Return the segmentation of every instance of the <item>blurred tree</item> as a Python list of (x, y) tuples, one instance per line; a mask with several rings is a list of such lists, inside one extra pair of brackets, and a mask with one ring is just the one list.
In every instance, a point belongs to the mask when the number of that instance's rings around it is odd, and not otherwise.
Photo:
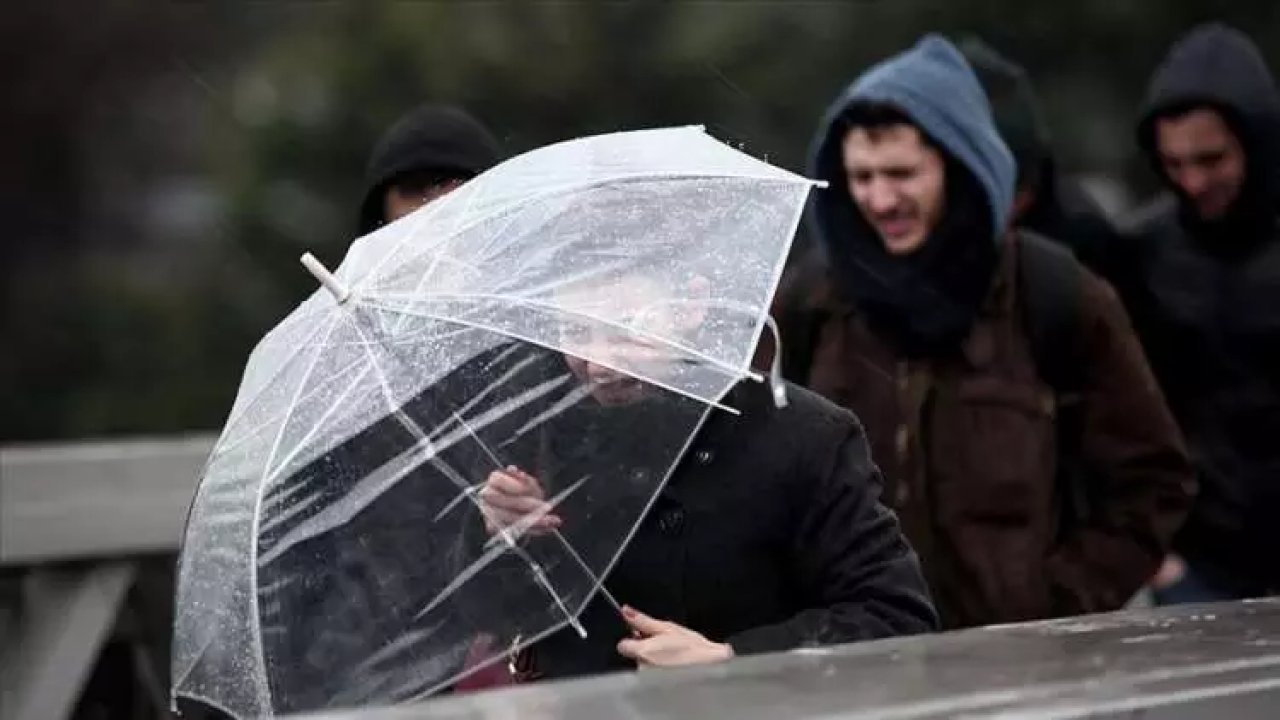
[(863, 68), (930, 31), (977, 34), (1025, 65), (1037, 83), (1063, 164), (1070, 170), (1105, 173), (1149, 189), (1149, 177), (1135, 160), (1130, 126), (1148, 76), (1170, 42), (1196, 22), (1216, 16), (1246, 29), (1275, 63), (1280, 45), (1280, 5), (1270, 0), (1082, 0), (1068, 4), (1037, 0), (863, 0), (856, 2), (401, 2), (233, 4), (25, 3), (5, 14), (0, 37), (11, 60), (0, 73), (19, 111), (2, 120), (17, 162), (0, 164), (5, 216), (11, 220), (0, 259), (6, 351), (0, 354), (0, 439), (26, 439), (216, 427), (223, 419), (252, 343), (315, 287), (296, 261), (305, 249), (336, 265), (352, 237), (366, 156), (377, 135), (401, 113), (423, 100), (462, 104), (490, 124), (511, 154), (572, 136), (654, 125), (700, 123), (721, 139), (787, 168), (802, 169), (810, 135), (825, 104)]

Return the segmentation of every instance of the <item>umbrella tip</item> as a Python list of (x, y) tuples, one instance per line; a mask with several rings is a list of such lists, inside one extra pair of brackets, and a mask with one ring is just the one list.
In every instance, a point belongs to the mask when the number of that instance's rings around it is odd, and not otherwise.
[(350, 290), (345, 286), (312, 254), (308, 252), (300, 256), (300, 262), (321, 284), (327, 290), (331, 293), (339, 304), (345, 303), (350, 297)]

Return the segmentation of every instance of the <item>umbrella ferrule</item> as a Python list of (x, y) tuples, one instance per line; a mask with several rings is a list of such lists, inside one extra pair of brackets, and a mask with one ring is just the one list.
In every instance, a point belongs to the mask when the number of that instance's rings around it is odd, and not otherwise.
[(349, 300), (352, 292), (336, 278), (315, 256), (308, 252), (302, 255), (300, 259), (301, 264), (320, 282), (322, 286), (332, 294), (339, 305), (343, 304)]

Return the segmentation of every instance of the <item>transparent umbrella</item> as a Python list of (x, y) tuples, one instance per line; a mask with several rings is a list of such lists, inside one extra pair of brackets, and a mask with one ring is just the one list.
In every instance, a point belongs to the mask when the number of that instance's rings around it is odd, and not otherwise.
[[(610, 134), (557, 144), (509, 160), (437, 202), (358, 240), (333, 275), (308, 255), (303, 261), (324, 285), (267, 335), (253, 352), (225, 428), (209, 459), (188, 520), (180, 564), (173, 662), (173, 695), (202, 702), (238, 718), (406, 701), (431, 694), (567, 625), (583, 632), (577, 620), (707, 415), (736, 383), (753, 376), (750, 361), (812, 182), (736, 151), (694, 127)], [(510, 467), (535, 475), (561, 524), (548, 533), (541, 510), (488, 534), (477, 492), (491, 472)]]

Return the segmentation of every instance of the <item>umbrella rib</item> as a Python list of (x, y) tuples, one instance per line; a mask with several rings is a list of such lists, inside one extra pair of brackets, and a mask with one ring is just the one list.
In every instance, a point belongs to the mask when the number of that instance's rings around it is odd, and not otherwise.
[[(250, 543), (250, 586), (253, 594), (250, 599), (250, 633), (257, 647), (254, 659), (259, 671), (256, 681), (258, 697), (263, 701), (264, 707), (272, 707), (271, 690), (266, 681), (265, 660), (261, 635), (259, 610), (257, 601), (258, 565), (256, 558), (258, 551), (260, 518), (265, 487), (265, 483), (260, 480), (257, 487), (253, 514), (251, 518)], [(285, 416), (280, 425), (264, 466), (264, 476), (274, 459), (288, 424), (288, 420), (296, 406), (297, 400), (319, 360), (322, 348), (317, 348), (309, 365), (300, 380)], [(337, 324), (335, 315), (325, 333), (326, 340), (331, 335)]]
[(702, 361), (732, 375), (750, 377), (751, 373), (678, 342), (587, 312), (567, 308), (546, 302), (513, 296), (482, 293), (436, 293), (419, 297), (395, 293), (391, 294), (375, 294), (361, 298), (359, 302), (366, 303), (370, 301), (395, 301), (418, 302), (461, 300), (489, 300), (499, 304), (514, 305), (549, 314), (589, 320), (605, 327), (624, 331), (635, 336), (656, 342), (670, 349), (677, 350), (691, 357)]
[[(270, 565), (298, 544), (344, 524), (369, 504), (357, 501), (354, 507), (331, 503), (322, 510), (294, 527), (258, 557), (258, 564), (263, 566)], [(377, 492), (364, 493), (376, 496), (418, 468), (423, 461), (418, 458), (425, 455), (428, 460), (434, 453), (429, 440), (416, 443), (378, 468), (364, 479), (371, 485), (362, 486), (358, 485), (344, 494), (344, 499), (371, 488)], [(379, 476), (381, 471), (386, 477)]]
[[(562, 547), (587, 575), (593, 585), (620, 616), (624, 615), (621, 605), (601, 579), (557, 528), (551, 532)], [(510, 534), (510, 528), (515, 527), (517, 536), (522, 536), (539, 520), (547, 513), (528, 513), (514, 525), (503, 528), (501, 532), (490, 539), (487, 545), (494, 545), (500, 538), (524, 558), (528, 553), (514, 543)], [(557, 508), (586, 482), (591, 476), (584, 476), (547, 502), (548, 512)], [(556, 600), (567, 615), (571, 615), (557, 595)], [(574, 626), (581, 636), (586, 637), (586, 631), (576, 624)], [(536, 566), (535, 573), (541, 568), (531, 557), (526, 560)]]
[[(535, 428), (552, 419), (587, 397), (593, 392), (589, 384), (579, 384), (573, 391), (567, 394), (549, 408), (530, 419), (514, 431), (513, 435), (517, 438), (521, 437)], [(514, 441), (514, 439), (503, 445)]]
[[(587, 635), (577, 618), (570, 613), (547, 577), (541, 565), (520, 548), (503, 529), (502, 534), (507, 541), (505, 547), (495, 548), (501, 552), (512, 550), (528, 564), (535, 578), (564, 612), (567, 620), (583, 638)], [(382, 389), (384, 397), (392, 413), (401, 424), (429, 447), (433, 446), (430, 439), (418, 423), (396, 406), (386, 375), (374, 354), (365, 345), (364, 350), (368, 356)], [(356, 332), (363, 338), (369, 340), (358, 320), (353, 315), (350, 320)], [(443, 593), (427, 607), (415, 617), (420, 617), (442, 600)], [(466, 578), (458, 578), (448, 587), (455, 587), (471, 576), (467, 574)], [(477, 572), (492, 561), (491, 558), (474, 571)], [(482, 559), (488, 556), (488, 551)], [(479, 503), (472, 497), (473, 502)]]
[[(587, 574), (591, 581), (619, 614), (624, 615), (620, 604), (592, 569), (557, 528), (551, 532), (566, 552), (572, 557)], [(466, 420), (455, 411), (454, 415), (490, 459), (496, 468), (500, 470), (505, 466), (488, 444), (483, 441)], [(584, 477), (557, 495), (547, 503), (551, 509), (556, 508), (585, 482), (588, 478)], [(521, 520), (529, 520), (526, 529), (547, 513), (543, 513), (542, 516), (530, 515)]]
[[(477, 421), (484, 427), (542, 397), (569, 381), (568, 376), (558, 376), (542, 382), (531, 388), (523, 391), (518, 395), (503, 402), (497, 406), (487, 410), (477, 417)], [(432, 439), (433, 444), (441, 451), (453, 446), (458, 440), (466, 434), (466, 428), (461, 433), (453, 429), (445, 435), (444, 428), (450, 428), (452, 424), (444, 424), (441, 430), (437, 430), (434, 434), (437, 439)]]
[[(535, 580), (555, 602), (564, 615), (566, 620), (584, 639), (587, 634), (577, 618), (571, 613), (547, 576), (543, 567), (522, 548), (512, 536), (508, 528), (502, 528), (486, 545), (481, 557), (474, 561), (415, 615), (415, 620), (422, 618), (446, 599), (449, 595), (491, 564), (504, 554), (511, 552), (528, 566)], [(587, 478), (583, 478), (576, 484), (566, 490), (561, 499), (580, 486)], [(471, 494), (466, 495), (476, 506), (481, 505)], [(495, 541), (502, 541), (498, 545)]]
[(506, 526), (486, 542), (485, 547), (491, 547), (500, 541), (512, 544), (517, 540), (522, 539), (539, 520), (551, 511), (556, 509), (582, 486), (591, 476), (587, 475), (582, 477), (575, 482), (546, 501), (546, 510), (524, 513), (519, 520)]
[[(432, 259), (431, 264), (422, 275), (415, 290), (415, 294), (419, 293), (434, 273), (437, 266), (443, 261), (455, 262), (473, 270), (480, 271), (477, 266), (445, 255), (441, 247), (438, 252), (432, 253)], [(457, 237), (456, 222), (455, 227), (444, 235), (450, 240), (442, 241), (447, 242)], [(518, 215), (513, 215), (502, 228), (503, 232), (514, 223)], [(396, 331), (404, 325), (405, 319), (402, 315)], [(474, 197), (474, 193), (466, 197), (469, 205)], [(406, 243), (402, 242), (396, 249), (397, 252)], [(464, 214), (460, 212), (456, 215), (459, 220)], [(492, 243), (492, 237), (496, 237), (497, 233), (488, 240)]]
[(416, 235), (422, 225), (439, 211), (441, 203), (427, 203), (409, 216), (397, 222), (407, 222), (412, 219), (412, 226), (407, 229), (403, 236), (378, 259), (364, 276), (365, 279), (374, 278), (387, 262)]
[[(224, 439), (219, 441), (216, 450), (217, 455), (222, 455), (235, 449), (248, 440), (257, 435), (258, 432), (281, 420), (281, 415), (277, 414), (265, 421), (240, 433), (237, 437)], [(362, 360), (357, 360), (334, 373), (330, 380), (342, 375), (356, 367)], [(322, 390), (323, 382), (313, 387), (311, 391), (301, 398), (304, 401)]]
[[(799, 226), (803, 219), (810, 195), (815, 187), (820, 188), (828, 187), (826, 182), (812, 182), (797, 200), (786, 236), (781, 261), (775, 256), (772, 276), (768, 285), (768, 293), (765, 298), (775, 297), (787, 264), (786, 257), (791, 253)], [(767, 321), (774, 322), (775, 357), (770, 375), (771, 383), (781, 379), (783, 344), (783, 339), (770, 314), (766, 311), (763, 317), (757, 317), (750, 347), (758, 348)], [(777, 393), (782, 392), (777, 385), (771, 389), (775, 396), (775, 402), (779, 402)]]
[[(499, 387), (513, 379), (523, 371), (539, 362), (537, 357), (531, 356), (520, 360), (496, 379), (489, 383), (488, 387), (475, 394), (467, 403), (457, 410), (451, 410), (451, 412), (467, 412), (486, 398)], [(512, 343), (512, 347), (503, 353), (504, 355), (512, 350), (519, 351), (519, 344)], [(497, 362), (501, 357), (492, 361)]]
[[(468, 492), (473, 486), (439, 457), (440, 452), (452, 446), (464, 433), (460, 431), (452, 433), (439, 442), (432, 439), (412, 418), (400, 411), (389, 413), (418, 440), (415, 444), (380, 467), (379, 472), (394, 465), (396, 469), (387, 471), (387, 478), (376, 478), (377, 473), (369, 473), (364, 482), (374, 483), (363, 492), (359, 489), (349, 490), (345, 495), (361, 494), (371, 496), (367, 502), (360, 501), (341, 507), (333, 502), (321, 512), (293, 528), (258, 559), (262, 565), (269, 564), (299, 543), (346, 522), (372, 502), (372, 498), (417, 469), (424, 462), (429, 462), (456, 487)], [(505, 412), (537, 398), (565, 381), (561, 378), (543, 384), (508, 402)], [(423, 460), (417, 458), (424, 450), (428, 451)]]
[[(589, 395), (589, 389), (585, 386), (580, 385), (559, 400), (549, 409), (541, 413), (515, 431), (516, 436), (521, 436), (534, 427), (557, 415)], [(459, 494), (441, 509), (433, 519), (433, 523), (438, 521), (453, 510), (471, 494), (478, 492), (479, 487), (467, 484), (461, 484)], [(498, 468), (505, 466), (499, 460), (494, 460)], [(495, 454), (489, 451), (490, 458), (495, 459)], [(473, 431), (471, 436), (476, 437)]]
[[(458, 224), (448, 230), (449, 236), (454, 237), (505, 212), (555, 196), (610, 185), (660, 181), (737, 180), (765, 183), (814, 186), (815, 182), (801, 176), (787, 177), (773, 177), (722, 172), (699, 172), (652, 171), (617, 175), (584, 182), (574, 182), (543, 189), (538, 192), (514, 198), (465, 224)], [(362, 279), (361, 284), (353, 289), (358, 292), (377, 277), (377, 273), (390, 257), (410, 242), (426, 219), (441, 211), (452, 196), (447, 196), (424, 207), (430, 208), (405, 235)], [(473, 205), (473, 197), (483, 185), (483, 179), (473, 181), (475, 189), (466, 196), (460, 196), (459, 203), (464, 199)], [(425, 252), (436, 248), (423, 248)], [(459, 211), (458, 216), (462, 217), (464, 213)]]
[[(360, 301), (366, 307), (392, 312), (405, 313), (420, 317), (464, 326), (523, 341), (566, 356), (571, 354), (546, 342), (512, 331), (484, 323), (430, 313), (424, 311), (386, 306), (374, 302)], [(632, 371), (621, 368), (611, 364), (592, 359), (592, 363), (638, 379), (659, 388), (734, 415), (741, 415), (740, 411), (717, 401), (708, 400), (690, 392), (652, 378), (639, 377)]]
[(370, 367), (363, 368), (344, 390), (335, 397), (329, 407), (315, 422), (312, 428), (298, 441), (293, 449), (268, 473), (262, 482), (267, 483), (272, 481), (279, 475), (280, 471), (301, 453), (308, 442), (312, 439), (325, 423), (340, 407), (343, 402), (359, 384), (370, 371)]
[[(271, 377), (264, 380), (259, 388), (251, 397), (246, 399), (239, 412), (229, 417), (225, 425), (228, 429), (247, 412), (250, 405), (255, 402), (280, 374), (288, 364), (290, 360), (286, 360), (273, 372)], [(303, 347), (326, 329), (325, 323), (317, 323), (311, 331), (296, 347)], [(331, 323), (335, 318), (329, 317)], [(306, 314), (320, 314), (316, 312)]]

